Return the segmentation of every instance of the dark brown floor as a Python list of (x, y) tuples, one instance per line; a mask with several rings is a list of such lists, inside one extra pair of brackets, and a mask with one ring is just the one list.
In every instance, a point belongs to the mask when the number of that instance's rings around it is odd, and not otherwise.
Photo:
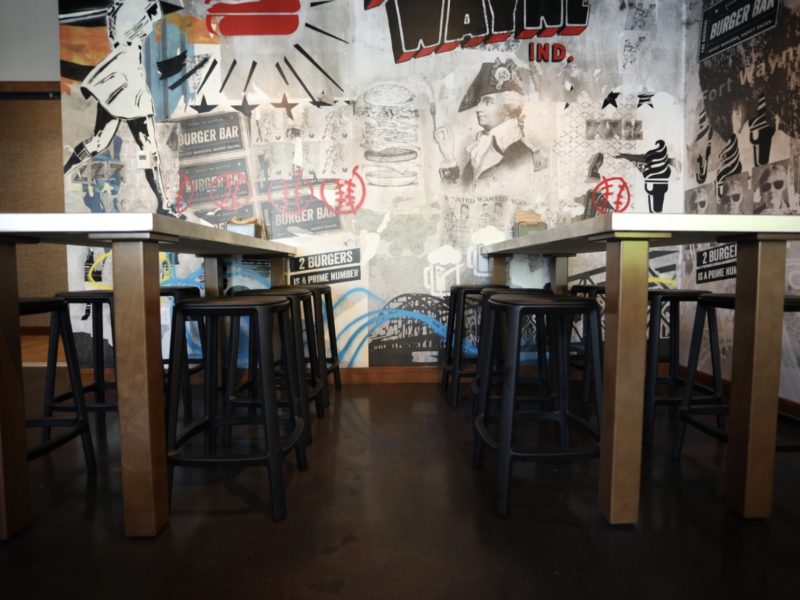
[[(645, 454), (641, 519), (637, 527), (610, 527), (596, 510), (597, 460), (560, 465), (515, 465), (509, 519), (495, 516), (491, 454), (482, 471), (471, 467), (471, 432), (464, 412), (447, 408), (435, 385), (416, 385), (350, 386), (334, 397), (327, 418), (314, 424), (315, 442), (309, 450), (310, 470), (297, 472), (290, 457), (287, 473), (288, 518), (277, 523), (270, 520), (266, 470), (258, 468), (210, 472), (184, 469), (177, 471), (170, 526), (155, 540), (129, 540), (122, 536), (119, 460), (115, 417), (108, 418), (107, 433), (96, 436), (100, 468), (95, 479), (86, 478), (78, 441), (30, 464), (33, 505), (33, 524), (9, 542), (0, 543), (0, 584), (3, 598), (298, 598), (648, 598), (800, 598), (800, 454), (781, 454), (777, 460), (774, 516), (768, 521), (745, 522), (726, 510), (722, 501), (723, 449), (697, 432), (688, 432), (685, 456), (679, 465), (668, 458), (672, 427), (664, 414), (658, 425), (656, 446)], [(41, 369), (26, 369), (28, 391), (40, 387)]]

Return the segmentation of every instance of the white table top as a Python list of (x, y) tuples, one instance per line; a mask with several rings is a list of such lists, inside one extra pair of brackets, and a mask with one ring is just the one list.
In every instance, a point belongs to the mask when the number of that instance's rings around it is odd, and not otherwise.
[(172, 217), (150, 213), (0, 213), (0, 238), (11, 239), (20, 243), (54, 243), (93, 246), (109, 245), (113, 240), (156, 240), (162, 245), (162, 251), (191, 253), (201, 255), (257, 255), (294, 256), (297, 248), (280, 243), (247, 236), (177, 219)]
[(756, 235), (790, 239), (800, 239), (800, 216), (774, 215), (725, 215), (612, 213), (581, 221), (562, 225), (551, 229), (534, 232), (520, 237), (488, 245), (483, 248), (483, 254), (529, 254), (562, 255), (605, 251), (605, 241), (611, 238), (648, 238), (652, 246), (667, 246), (729, 241)]

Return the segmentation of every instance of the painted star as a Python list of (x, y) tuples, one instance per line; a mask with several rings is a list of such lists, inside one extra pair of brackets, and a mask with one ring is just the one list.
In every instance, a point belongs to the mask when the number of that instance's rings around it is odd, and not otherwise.
[(206, 100), (205, 96), (203, 96), (199, 105), (191, 105), (191, 109), (192, 108), (199, 113), (206, 113), (211, 111), (215, 109), (218, 105), (209, 105)]
[(248, 103), (246, 95), (244, 95), (241, 105), (233, 105), (233, 108), (241, 113), (246, 117), (250, 118), (254, 109), (258, 107), (258, 104), (252, 105)]
[(291, 110), (298, 104), (296, 103), (289, 103), (285, 94), (284, 93), (282, 99), (280, 103), (270, 103), (276, 108), (282, 108), (286, 110), (286, 112), (290, 119), (294, 120)]
[(638, 101), (637, 108), (647, 105), (654, 109), (654, 107), (652, 100), (653, 95), (654, 97), (654, 93), (644, 91), (637, 95)]
[(611, 91), (604, 100), (602, 105), (601, 110), (605, 108), (606, 106), (611, 105), (616, 108), (618, 107), (616, 102), (618, 97), (619, 97), (620, 93)]

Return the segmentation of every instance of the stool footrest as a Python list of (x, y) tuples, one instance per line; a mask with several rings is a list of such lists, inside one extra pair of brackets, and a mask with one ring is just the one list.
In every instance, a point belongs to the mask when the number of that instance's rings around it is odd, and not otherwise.
[(27, 450), (27, 458), (29, 461), (47, 454), (89, 430), (87, 421), (59, 419), (44, 419), (26, 419), (26, 426), (31, 427), (71, 427), (72, 429), (52, 438), (46, 442)]
[[(708, 425), (701, 421), (684, 412), (681, 415), (681, 419), (687, 423), (692, 425), (698, 429), (719, 440), (719, 441), (726, 442), (728, 441), (728, 437), (727, 433), (716, 428)], [(707, 414), (714, 414), (712, 413), (704, 413)]]
[(196, 467), (219, 466), (229, 466), (233, 465), (244, 466), (259, 466), (268, 464), (270, 456), (269, 454), (248, 455), (231, 455), (227, 456), (207, 455), (202, 455), (184, 456), (177, 452), (170, 452), (168, 456), (172, 464), (178, 466)]

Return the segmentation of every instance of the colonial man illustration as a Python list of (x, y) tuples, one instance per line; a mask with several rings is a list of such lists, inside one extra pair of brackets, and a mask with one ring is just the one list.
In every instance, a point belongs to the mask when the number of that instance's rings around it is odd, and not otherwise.
[(459, 113), (474, 108), (478, 124), (482, 129), (465, 148), (465, 163), (462, 169), (458, 166), (453, 149), (452, 134), (448, 127), (441, 127), (433, 133), (444, 159), (440, 172), (443, 182), (460, 182), (466, 186), (479, 186), (489, 191), (502, 190), (515, 182), (522, 183), (521, 190), (530, 180), (530, 174), (544, 167), (541, 152), (531, 147), (524, 136), (522, 114), (525, 93), (533, 88), (530, 72), (520, 69), (511, 59), (503, 61), (499, 58), (491, 63), (484, 63), (460, 103)]
[(144, 41), (154, 29), (154, 23), (163, 18), (160, 1), (144, 0), (113, 0), (108, 9), (106, 19), (108, 34), (112, 50), (85, 78), (79, 88), (86, 99), (94, 98), (98, 104), (93, 134), (76, 145), (64, 165), (64, 175), (68, 174), (89, 159), (105, 150), (113, 140), (121, 123), (126, 123), (147, 165), (144, 170), (145, 177), (157, 200), (156, 213), (175, 215), (174, 202), (167, 199), (161, 175), (159, 151), (156, 140), (153, 103), (142, 62), (142, 50)]

